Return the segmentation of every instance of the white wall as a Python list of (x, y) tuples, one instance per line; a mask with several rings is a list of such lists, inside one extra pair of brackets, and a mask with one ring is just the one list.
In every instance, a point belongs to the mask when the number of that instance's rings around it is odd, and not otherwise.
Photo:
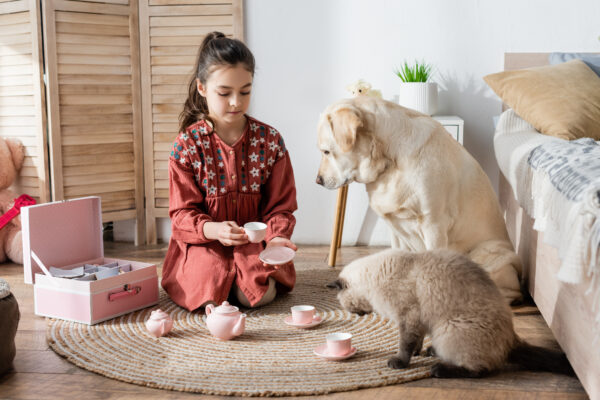
[[(293, 239), (298, 243), (329, 243), (336, 201), (336, 191), (329, 191), (315, 183), (320, 156), (316, 146), (316, 127), (319, 114), (329, 103), (348, 95), (345, 86), (361, 77), (382, 91), (385, 99), (395, 99), (399, 80), (393, 73), (394, 67), (406, 60), (423, 59), (436, 66), (434, 80), (441, 85), (438, 114), (460, 115), (465, 121), (464, 146), (481, 164), (496, 188), (498, 170), (492, 147), (493, 128), (492, 117), (500, 113), (501, 102), (481, 79), (484, 75), (502, 70), (504, 52), (600, 51), (600, 0), (557, 1), (537, 0), (522, 1), (448, 0), (395, 1), (374, 0), (244, 0), (246, 42), (256, 57), (257, 67), (250, 114), (272, 125), (282, 132), (293, 161), (298, 195), (297, 224)], [(364, 185), (350, 185), (343, 239), (343, 244), (388, 244), (389, 230), (369, 209)], [(164, 220), (159, 231), (164, 238), (168, 233), (168, 222)]]

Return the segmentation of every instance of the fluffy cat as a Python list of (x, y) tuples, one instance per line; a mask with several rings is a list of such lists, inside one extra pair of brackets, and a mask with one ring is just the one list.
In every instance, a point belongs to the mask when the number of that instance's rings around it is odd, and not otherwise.
[(513, 329), (512, 312), (486, 271), (463, 255), (447, 250), (438, 250), (419, 253), (412, 253), (391, 249), (353, 261), (344, 268), (336, 281), (327, 285), (340, 290), (337, 296), (343, 308), (351, 312), (362, 314), (374, 311), (398, 324), (400, 337), (399, 352), (388, 360), (388, 366), (396, 369), (408, 367), (411, 355), (420, 353), (425, 333), (432, 338), (432, 350), (441, 361), (431, 367), (432, 376), (441, 378), (480, 377), (511, 363), (520, 365), (523, 369), (556, 372), (572, 375), (573, 371), (564, 353), (530, 345), (520, 339)]

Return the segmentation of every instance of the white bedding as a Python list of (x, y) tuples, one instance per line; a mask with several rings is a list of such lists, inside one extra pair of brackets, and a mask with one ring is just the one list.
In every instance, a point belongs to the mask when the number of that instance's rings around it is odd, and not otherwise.
[(500, 116), (494, 138), (494, 149), (500, 169), (510, 184), (521, 207), (535, 220), (534, 229), (544, 232), (545, 241), (557, 249), (562, 263), (557, 277), (562, 281), (570, 283), (582, 283), (586, 275), (591, 281), (588, 292), (594, 291), (594, 304), (598, 303), (600, 292), (600, 143), (589, 139), (579, 139), (571, 142), (541, 134), (509, 108)]

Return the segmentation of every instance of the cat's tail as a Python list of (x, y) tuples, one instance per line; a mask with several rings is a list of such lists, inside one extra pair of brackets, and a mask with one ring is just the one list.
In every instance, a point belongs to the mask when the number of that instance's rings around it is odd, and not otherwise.
[(565, 354), (559, 351), (531, 345), (523, 341), (519, 341), (515, 348), (509, 353), (508, 362), (519, 365), (526, 370), (535, 371), (543, 371), (557, 373), (574, 376), (575, 374)]

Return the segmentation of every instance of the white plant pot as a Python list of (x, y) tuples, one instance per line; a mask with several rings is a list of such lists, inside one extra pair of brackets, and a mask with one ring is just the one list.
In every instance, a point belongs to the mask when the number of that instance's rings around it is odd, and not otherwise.
[(402, 82), (400, 86), (399, 103), (402, 106), (407, 107), (428, 115), (432, 115), (436, 113), (437, 109), (438, 88), (437, 83), (427, 82)]

